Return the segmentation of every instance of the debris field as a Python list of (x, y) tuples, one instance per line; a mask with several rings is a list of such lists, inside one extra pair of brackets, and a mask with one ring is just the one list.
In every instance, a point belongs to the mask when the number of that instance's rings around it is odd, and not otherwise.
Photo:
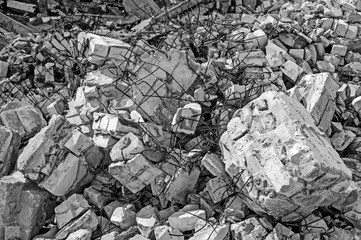
[(0, 0), (0, 240), (186, 240), (361, 240), (361, 0), (263, 0), (121, 0), (68, 1), (64, 0)]

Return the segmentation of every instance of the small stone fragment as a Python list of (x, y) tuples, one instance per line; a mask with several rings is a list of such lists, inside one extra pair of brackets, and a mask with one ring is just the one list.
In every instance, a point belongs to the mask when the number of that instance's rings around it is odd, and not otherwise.
[(137, 136), (132, 133), (129, 133), (124, 136), (114, 145), (113, 146), (111, 151), (110, 152), (110, 156), (113, 162), (129, 160), (133, 158), (136, 154), (141, 154), (144, 149), (144, 146), (142, 142)]
[(136, 213), (131, 210), (132, 206), (130, 205), (124, 205), (126, 206), (118, 207), (114, 210), (110, 220), (112, 222), (118, 226), (122, 229), (127, 229), (132, 226), (134, 226), (137, 224), (136, 219)]

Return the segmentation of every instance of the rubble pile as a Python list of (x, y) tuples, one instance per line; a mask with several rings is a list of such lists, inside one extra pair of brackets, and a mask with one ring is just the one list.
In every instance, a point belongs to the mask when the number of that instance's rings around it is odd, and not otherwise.
[[(295, 239), (336, 239), (355, 240), (361, 238), (361, 133), (360, 129), (361, 111), (361, 1), (353, 0), (283, 1), (279, 0), (265, 1), (156, 1), (143, 0), (101, 1), (69, 3), (65, 1), (9, 1), (1, 4), (0, 22), (8, 24), (0, 30), (6, 40), (0, 55), (0, 240), (98, 239), (103, 240), (139, 239), (171, 240), (209, 240), (251, 239), (258, 240)], [(14, 12), (27, 14), (14, 16)], [(37, 32), (36, 27), (47, 31)]]

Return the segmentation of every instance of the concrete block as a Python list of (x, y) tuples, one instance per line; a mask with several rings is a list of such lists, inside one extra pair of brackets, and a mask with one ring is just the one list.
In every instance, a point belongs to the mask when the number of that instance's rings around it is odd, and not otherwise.
[(274, 43), (274, 40), (269, 40), (267, 45), (266, 46), (266, 55), (270, 55), (274, 53), (280, 52), (285, 60), (289, 61), (296, 62), (296, 61), (293, 57), (289, 55), (287, 51), (282, 48), (278, 46)]
[(126, 162), (119, 162), (110, 164), (108, 169), (110, 174), (122, 184), (134, 193), (136, 193), (152, 182), (154, 179), (162, 173), (161, 170), (156, 167), (151, 163), (143, 156), (138, 153), (135, 157), (125, 163)]
[(64, 100), (60, 99), (57, 100), (53, 102), (48, 106), (47, 105), (47, 110), (50, 116), (55, 115), (62, 115), (65, 110), (65, 104)]
[(268, 63), (265, 55), (263, 51), (259, 50), (251, 50), (253, 51), (248, 50), (246, 51), (242, 51), (236, 52), (236, 53), (233, 59), (233, 66), (245, 67), (250, 66), (254, 66), (263, 67), (267, 66), (267, 62)]
[(201, 117), (202, 110), (200, 105), (196, 103), (191, 103), (186, 105), (182, 108), (179, 108), (173, 118), (172, 123), (172, 131), (175, 132), (179, 132), (187, 134), (194, 134), (195, 131), (198, 125), (199, 121)]
[(111, 202), (110, 203), (105, 206), (104, 205), (104, 210), (106, 217), (110, 219), (115, 209), (119, 207), (122, 207), (123, 203), (122, 205), (119, 201), (116, 200)]
[(248, 49), (258, 49), (256, 48), (264, 49), (267, 44), (268, 40), (268, 38), (266, 34), (263, 30), (260, 29), (253, 32), (247, 34), (244, 39), (245, 43), (245, 48)]
[(241, 22), (245, 24), (253, 24), (256, 20), (256, 16), (249, 14), (242, 14), (241, 18)]
[(86, 51), (86, 55), (91, 63), (95, 64), (99, 64), (103, 63), (106, 59), (112, 59), (125, 60), (131, 57), (130, 45), (120, 40), (115, 39), (101, 36), (90, 33), (81, 33), (78, 37), (78, 42), (79, 40), (78, 47), (80, 52), (83, 52), (82, 49), (85, 45), (85, 41), (89, 41), (88, 49), (87, 47)]
[(95, 145), (101, 148), (105, 149), (109, 149), (116, 144), (117, 141), (118, 140), (110, 135), (99, 134), (95, 133), (92, 139)]
[(331, 63), (326, 61), (317, 61), (316, 64), (317, 67), (320, 72), (325, 72), (334, 73), (336, 70), (335, 66)]
[(315, 123), (321, 130), (325, 132), (329, 129), (333, 116), (336, 106), (334, 101), (336, 98), (336, 93), (339, 88), (339, 84), (335, 80), (330, 73), (321, 73), (319, 74), (307, 75), (303, 77), (300, 81), (297, 86), (298, 86), (305, 104), (307, 111), (311, 114), (314, 119)]
[(349, 25), (343, 20), (339, 19), (334, 25), (334, 27), (333, 31), (339, 36), (347, 38), (352, 39), (356, 38), (358, 30), (357, 26), (353, 26)]
[(98, 220), (96, 215), (92, 210), (88, 210), (78, 218), (73, 220), (62, 228), (56, 235), (55, 238), (58, 239), (65, 239), (72, 233), (79, 229), (87, 229), (91, 231), (91, 232), (95, 231), (98, 225)]
[[(162, 126), (150, 123), (142, 123), (141, 126), (142, 129), (145, 134), (143, 136), (143, 140), (144, 144), (148, 146), (155, 147), (159, 145), (160, 144), (164, 145), (166, 147), (170, 147), (171, 145), (170, 141), (171, 143), (172, 134), (166, 131), (163, 131)], [(145, 154), (144, 151), (143, 154)]]
[(341, 57), (337, 55), (327, 54), (324, 57), (324, 61), (328, 62), (335, 66), (336, 67), (340, 65), (341, 61)]
[(17, 224), (21, 230), (20, 239), (29, 240), (33, 239), (35, 235), (37, 235), (42, 227), (46, 224), (46, 219), (44, 217), (47, 210), (51, 209), (51, 200), (49, 199), (50, 195), (45, 191), (41, 189), (27, 187), (22, 190), (20, 196), (19, 202), (17, 204), (21, 210), (17, 214)]
[(4, 126), (0, 126), (0, 160), (1, 158), (0, 165), (0, 177), (8, 175), (14, 166), (16, 162), (18, 156), (18, 152), (20, 145), (21, 140), (20, 137), (19, 133), (16, 132)]
[(321, 131), (326, 132), (330, 126), (336, 106), (335, 105), (334, 99), (331, 95), (326, 88), (326, 85), (319, 82), (315, 82), (312, 86), (310, 90), (309, 94), (306, 99), (306, 104), (307, 104), (306, 108), (313, 118), (314, 118), (315, 122)]
[(266, 58), (268, 63), (271, 68), (275, 68), (279, 67), (283, 65), (285, 61), (283, 56), (282, 53), (282, 52), (277, 51), (279, 52), (273, 52), (266, 55)]
[(25, 137), (26, 133), (24, 128), (21, 123), (16, 111), (14, 110), (10, 110), (0, 113), (0, 117), (3, 124), (7, 127), (19, 133), (21, 137)]
[(182, 232), (187, 231), (194, 230), (196, 223), (199, 219), (206, 219), (206, 215), (204, 210), (194, 210), (196, 211), (184, 212), (179, 212), (175, 213), (168, 218), (169, 225), (174, 229)]
[(19, 132), (20, 136), (23, 138), (28, 138), (33, 136), (43, 128), (47, 125), (47, 124), (40, 111), (33, 106), (27, 103), (21, 102), (10, 102), (2, 107), (0, 110), (0, 118), (4, 125), (14, 130)]
[(342, 131), (335, 133), (330, 139), (333, 146), (337, 151), (342, 151), (346, 149), (356, 138), (356, 134), (349, 130), (342, 130)]
[(302, 68), (300, 67), (295, 63), (291, 61), (287, 61), (281, 66), (281, 70), (285, 77), (286, 77), (293, 83), (297, 83), (298, 81), (302, 76), (304, 72)]
[(119, 138), (123, 135), (129, 133), (140, 134), (139, 130), (133, 127), (123, 124), (117, 115), (108, 114), (104, 113), (100, 113), (94, 112), (93, 117), (93, 123), (92, 127), (95, 133), (108, 134), (114, 137)]
[(55, 217), (58, 228), (60, 229), (68, 223), (85, 212), (86, 211), (90, 209), (90, 206), (87, 201), (82, 195), (78, 194), (74, 194), (60, 204), (54, 209), (55, 213)]
[(21, 210), (21, 206), (18, 203), (20, 199), (21, 192), (26, 182), (26, 180), (23, 175), (19, 173), (16, 173), (11, 175), (5, 176), (0, 178), (0, 239), (4, 239), (5, 231), (4, 227), (6, 226), (17, 225), (17, 213)]
[(92, 147), (94, 146), (91, 140), (81, 132), (78, 130), (74, 130), (72, 133), (71, 137), (68, 140), (64, 145), (67, 149), (77, 156), (83, 155), (84, 153)]
[(346, 55), (348, 48), (347, 46), (341, 45), (333, 45), (331, 50), (331, 54), (339, 55), (340, 56), (344, 56), (342, 57), (346, 56)]
[[(70, 191), (77, 181), (77, 179), (83, 177), (78, 175), (79, 173), (79, 169), (81, 168), (81, 164), (79, 158), (74, 155), (69, 153), (65, 159), (65, 160), (60, 163), (46, 179), (39, 184), (39, 185), (47, 190), (51, 193), (56, 196), (63, 196)], [(87, 174), (86, 172), (81, 174)]]
[(223, 217), (224, 217), (227, 219), (236, 219), (240, 221), (242, 219), (244, 219), (248, 211), (248, 207), (247, 206), (242, 199), (238, 196), (233, 196), (228, 199), (226, 205), (227, 207), (223, 213)]
[(202, 164), (212, 175), (217, 176), (227, 176), (227, 174), (225, 170), (225, 166), (223, 161), (220, 159), (218, 155), (210, 153), (207, 153), (202, 159)]
[(107, 200), (109, 199), (106, 195), (102, 194), (103, 193), (99, 191), (93, 187), (89, 187), (84, 190), (84, 196), (87, 201), (91, 204), (99, 208), (99, 209), (103, 209)]
[(304, 59), (305, 51), (304, 49), (290, 49), (289, 52), (290, 56), (291, 56), (298, 59)]
[(228, 187), (227, 182), (221, 177), (217, 177), (208, 181), (206, 185), (206, 189), (208, 192), (211, 198), (214, 203), (217, 203), (226, 198), (229, 196), (230, 192), (229, 193), (227, 189)]
[(200, 176), (200, 171), (198, 168), (194, 167), (190, 172), (188, 172), (181, 168), (177, 170), (171, 182), (166, 186), (165, 193), (165, 197), (170, 201), (176, 202), (179, 203), (184, 204), (186, 199), (187, 195), (193, 191), (196, 184), (198, 180), (199, 174)]
[(124, 205), (126, 206), (118, 207), (116, 208), (113, 213), (110, 219), (110, 221), (124, 230), (129, 228), (132, 226), (136, 226), (136, 213), (131, 210), (132, 206), (130, 205)]
[(109, 155), (113, 162), (130, 160), (131, 159), (136, 155), (138, 154), (142, 154), (143, 149), (144, 151), (144, 146), (140, 138), (135, 135), (132, 133), (128, 133), (119, 140), (112, 148)]

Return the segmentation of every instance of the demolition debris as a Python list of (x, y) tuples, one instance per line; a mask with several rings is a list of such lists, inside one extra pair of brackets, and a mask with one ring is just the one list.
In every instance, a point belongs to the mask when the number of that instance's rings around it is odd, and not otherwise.
[(0, 3), (0, 240), (96, 239), (101, 240), (221, 240), (332, 239), (353, 240), (361, 238), (361, 0), (286, 1), (282, 0), (253, 1), (205, 0), (125, 0), (121, 1), (9, 0)]

